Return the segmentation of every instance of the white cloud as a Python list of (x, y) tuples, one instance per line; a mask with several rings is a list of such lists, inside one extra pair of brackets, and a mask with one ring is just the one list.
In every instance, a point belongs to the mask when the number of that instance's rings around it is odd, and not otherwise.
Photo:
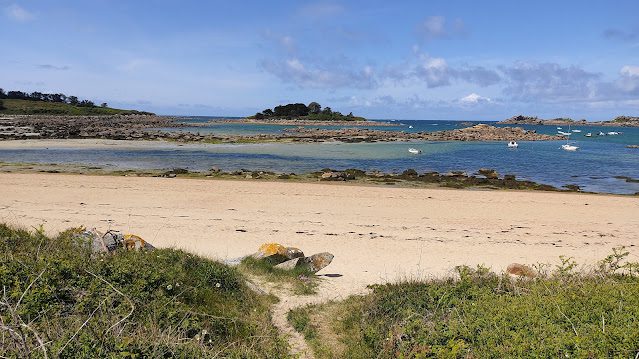
[(621, 71), (620, 71), (623, 76), (639, 76), (639, 66), (635, 66), (627, 65), (622, 67)]
[(620, 77), (617, 83), (621, 90), (630, 93), (634, 93), (639, 90), (639, 66), (626, 65), (621, 68), (620, 73)]
[(460, 99), (459, 101), (464, 104), (475, 104), (489, 102), (493, 101), (490, 98), (481, 96), (476, 93), (472, 93)]
[(17, 21), (24, 22), (34, 19), (34, 15), (28, 11), (16, 4), (13, 4), (5, 8), (5, 12), (7, 16)]

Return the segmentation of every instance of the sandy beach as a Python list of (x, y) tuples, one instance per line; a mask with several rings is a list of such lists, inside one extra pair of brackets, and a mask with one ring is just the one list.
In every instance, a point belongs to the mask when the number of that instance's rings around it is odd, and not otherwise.
[(254, 252), (263, 242), (276, 242), (301, 248), (308, 253), (327, 251), (336, 255), (333, 263), (319, 274), (329, 275), (322, 286), (323, 298), (362, 292), (367, 285), (404, 278), (421, 278), (448, 274), (454, 266), (484, 264), (498, 271), (512, 262), (533, 264), (539, 262), (558, 263), (559, 255), (572, 256), (580, 263), (593, 263), (609, 254), (614, 246), (627, 246), (631, 252), (631, 260), (638, 260), (639, 220), (639, 199), (631, 197), (535, 192), (389, 188), (307, 183), (295, 183), (66, 175), (58, 174), (0, 174), (0, 221), (21, 226), (43, 226), (49, 234), (74, 226), (83, 225), (104, 231), (111, 228), (137, 234), (159, 247), (176, 247), (222, 260), (237, 258)]

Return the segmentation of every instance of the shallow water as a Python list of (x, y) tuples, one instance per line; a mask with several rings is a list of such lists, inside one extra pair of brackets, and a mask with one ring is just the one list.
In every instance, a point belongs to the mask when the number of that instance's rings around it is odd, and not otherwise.
[[(94, 165), (114, 169), (168, 169), (178, 167), (194, 170), (207, 170), (214, 166), (227, 170), (247, 169), (302, 173), (327, 168), (339, 169), (352, 168), (390, 172), (400, 172), (411, 167), (418, 171), (439, 171), (462, 170), (472, 173), (483, 167), (492, 168), (503, 174), (515, 174), (520, 178), (557, 186), (576, 184), (589, 191), (626, 194), (639, 192), (639, 183), (630, 183), (614, 177), (619, 175), (639, 179), (639, 150), (626, 148), (624, 143), (602, 139), (578, 141), (580, 151), (568, 152), (560, 150), (561, 141), (535, 142), (520, 142), (519, 149), (508, 149), (503, 142), (417, 142), (369, 143), (326, 143), (210, 144), (185, 144), (149, 142), (142, 146), (121, 146), (110, 148), (73, 148), (69, 147), (17, 149), (0, 149), (0, 161), (11, 162), (78, 164)], [(421, 155), (412, 155), (407, 151), (411, 146), (422, 150)]]

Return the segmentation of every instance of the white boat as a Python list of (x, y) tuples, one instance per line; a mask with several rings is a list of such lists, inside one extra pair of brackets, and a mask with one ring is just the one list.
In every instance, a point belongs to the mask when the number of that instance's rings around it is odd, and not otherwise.
[(508, 148), (518, 148), (518, 143), (515, 141), (511, 141), (507, 144)]
[(419, 154), (423, 151), (413, 148), (409, 148), (408, 151), (409, 153), (414, 154)]
[(600, 131), (598, 134), (598, 136), (605, 136), (605, 133)]
[(590, 133), (586, 133), (585, 136), (586, 137), (592, 137), (592, 133), (588, 132)]
[(561, 130), (563, 128), (561, 127), (557, 127), (558, 130)]
[(558, 134), (566, 136), (570, 136), (571, 134), (571, 132), (568, 132), (558, 131)]
[(608, 132), (607, 135), (619, 135), (619, 132), (611, 131), (612, 132)]
[(577, 133), (583, 132), (581, 130), (575, 129), (576, 130), (572, 130), (572, 132)]
[(411, 129), (414, 127), (411, 125), (410, 124), (408, 128)]
[(580, 148), (577, 146), (572, 145), (568, 144), (565, 144), (561, 146), (561, 150), (562, 149), (566, 151), (576, 151)]

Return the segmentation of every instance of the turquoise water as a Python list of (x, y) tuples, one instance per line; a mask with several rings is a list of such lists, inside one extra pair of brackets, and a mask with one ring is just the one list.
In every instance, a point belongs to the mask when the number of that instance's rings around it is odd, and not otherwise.
[[(0, 161), (15, 162), (89, 164), (116, 169), (167, 169), (179, 167), (195, 170), (209, 170), (213, 165), (227, 171), (241, 169), (302, 173), (327, 168), (339, 169), (352, 168), (390, 172), (400, 172), (410, 167), (419, 171), (440, 171), (462, 170), (472, 173), (483, 167), (493, 168), (503, 174), (514, 174), (523, 179), (527, 179), (560, 187), (567, 184), (576, 184), (589, 191), (626, 194), (639, 192), (639, 183), (631, 183), (614, 177), (623, 176), (639, 179), (639, 149), (625, 148), (629, 144), (639, 144), (639, 128), (581, 127), (582, 133), (576, 133), (572, 136), (580, 150), (576, 152), (561, 151), (560, 147), (565, 141), (521, 142), (518, 149), (508, 149), (505, 142), (445, 142), (375, 143), (297, 143), (243, 144), (231, 145), (155, 143), (134, 147), (124, 145), (113, 148), (63, 148), (0, 149)], [(406, 126), (382, 128), (409, 131), (429, 131), (464, 127), (460, 122), (402, 121)], [(256, 130), (260, 133), (282, 130), (282, 126), (216, 124), (210, 130), (224, 126), (223, 131), (235, 131), (241, 133)], [(525, 126), (543, 133), (555, 133), (557, 128), (548, 126)], [(624, 132), (617, 136), (596, 136), (599, 130)], [(411, 155), (407, 150), (411, 147), (422, 149), (422, 155)], [(592, 139), (582, 136), (588, 132), (593, 132)]]

